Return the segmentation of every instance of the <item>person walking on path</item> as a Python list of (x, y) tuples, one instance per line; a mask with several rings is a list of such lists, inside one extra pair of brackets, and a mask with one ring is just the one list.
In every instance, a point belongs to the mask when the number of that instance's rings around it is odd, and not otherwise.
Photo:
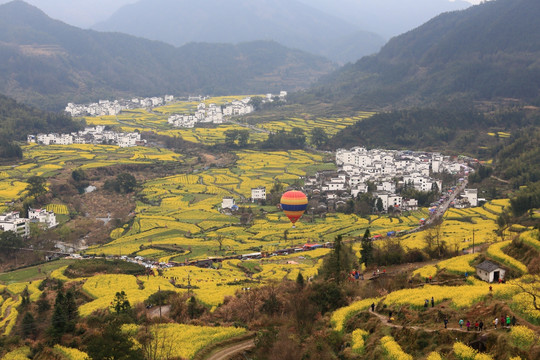
[(511, 323), (512, 326), (515, 326), (516, 324), (516, 317), (514, 316), (512, 316)]
[(501, 316), (500, 323), (501, 323), (501, 327), (505, 327), (505, 317), (503, 316)]
[(511, 319), (509, 315), (507, 315), (506, 319), (506, 323), (507, 327), (510, 327), (511, 325)]
[(464, 320), (462, 319), (460, 319), (458, 323), (460, 327), (461, 330), (463, 328)]
[(499, 319), (496, 317), (493, 321), (494, 328), (497, 329), (498, 321)]
[(373, 302), (371, 305), (371, 311), (374, 312), (375, 306), (375, 305)]
[(482, 320), (480, 320), (479, 325), (479, 331), (482, 331), (483, 329), (484, 324)]
[(477, 331), (479, 327), (479, 324), (478, 319), (475, 323), (475, 330)]
[(448, 320), (446, 317), (444, 320), (444, 328), (447, 329)]
[(467, 331), (469, 331), (471, 324), (469, 320), (468, 320), (466, 324)]
[(431, 305), (433, 309), (434, 306), (434, 297), (431, 297)]
[(425, 299), (424, 308), (427, 308), (429, 303), (429, 300)]

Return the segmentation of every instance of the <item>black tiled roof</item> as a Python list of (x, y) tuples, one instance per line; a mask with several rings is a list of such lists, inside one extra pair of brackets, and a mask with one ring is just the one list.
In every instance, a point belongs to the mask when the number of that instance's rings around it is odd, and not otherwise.
[(501, 268), (499, 265), (490, 261), (487, 260), (476, 266), (477, 269), (480, 269), (488, 272), (492, 272), (493, 271)]

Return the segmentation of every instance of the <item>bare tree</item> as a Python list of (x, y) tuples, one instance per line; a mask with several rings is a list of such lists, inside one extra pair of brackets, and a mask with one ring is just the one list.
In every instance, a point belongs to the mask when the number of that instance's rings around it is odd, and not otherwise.
[(174, 351), (175, 345), (178, 341), (179, 334), (173, 332), (169, 332), (164, 328), (157, 325), (149, 325), (147, 324), (141, 329), (137, 335), (137, 339), (141, 345), (144, 356), (146, 360), (166, 360), (176, 358)]
[(219, 250), (221, 253), (223, 244), (224, 240), (224, 237), (221, 235), (219, 235), (214, 239), (218, 242), (219, 246)]
[(509, 282), (509, 284), (514, 285), (520, 288), (522, 292), (528, 294), (532, 299), (532, 305), (536, 311), (540, 311), (540, 276), (536, 275), (532, 275), (534, 276), (524, 278), (520, 281), (521, 280), (514, 280)]

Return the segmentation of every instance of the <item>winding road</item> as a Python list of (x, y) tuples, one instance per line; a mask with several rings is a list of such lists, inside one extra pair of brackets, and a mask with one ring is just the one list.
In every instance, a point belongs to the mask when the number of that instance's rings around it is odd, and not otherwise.
[(206, 360), (225, 360), (229, 359), (233, 356), (247, 350), (255, 347), (254, 339), (250, 339), (229, 346), (222, 349), (210, 355)]

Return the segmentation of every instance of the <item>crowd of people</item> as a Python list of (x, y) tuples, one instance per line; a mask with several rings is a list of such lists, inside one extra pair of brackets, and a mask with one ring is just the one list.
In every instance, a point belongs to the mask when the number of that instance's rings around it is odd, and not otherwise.
[[(492, 322), (494, 329), (498, 329), (499, 323), (501, 327), (510, 327), (516, 325), (516, 320), (515, 316), (510, 317), (509, 315), (499, 317), (495, 317)], [(480, 331), (484, 330), (484, 324), (482, 320), (476, 320), (473, 324), (468, 320), (465, 322), (462, 318), (458, 322), (460, 329), (463, 329), (464, 324), (468, 332), (472, 330), (476, 331)], [(448, 320), (445, 318), (444, 322), (445, 328), (447, 328)]]

